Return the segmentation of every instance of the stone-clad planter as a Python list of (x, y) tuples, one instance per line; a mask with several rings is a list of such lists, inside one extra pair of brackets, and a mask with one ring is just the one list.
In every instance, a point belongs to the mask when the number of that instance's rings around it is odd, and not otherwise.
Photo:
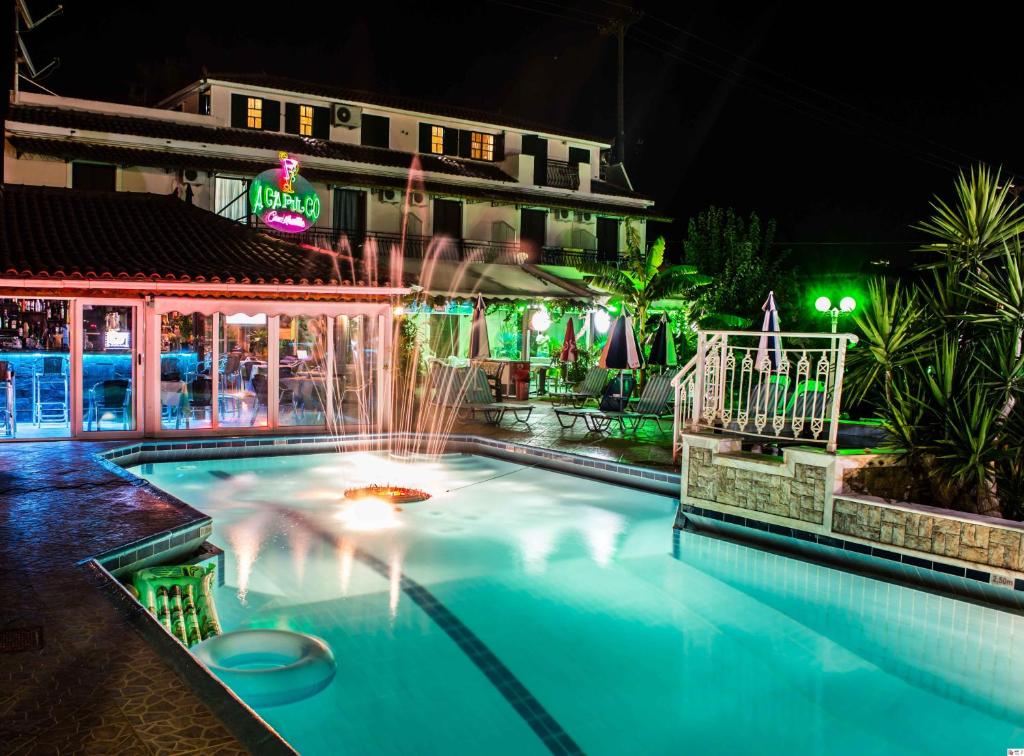
[(764, 534), (817, 550), (837, 550), (875, 557), (930, 578), (923, 570), (941, 574), (943, 587), (949, 588), (947, 576), (964, 579), (972, 590), (977, 582), (1012, 591), (1011, 603), (1024, 605), (1024, 524), (871, 496), (858, 492), (867, 470), (886, 466), (876, 454), (834, 455), (812, 448), (786, 448), (782, 458), (742, 453), (740, 439), (710, 434), (694, 434), (684, 436), (680, 506), (676, 526), (701, 529), (761, 531), (755, 536), (764, 540)]

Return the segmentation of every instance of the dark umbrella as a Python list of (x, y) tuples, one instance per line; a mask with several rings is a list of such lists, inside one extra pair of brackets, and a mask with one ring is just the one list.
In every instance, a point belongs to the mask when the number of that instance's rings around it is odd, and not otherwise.
[(669, 332), (667, 316), (662, 315), (660, 323), (653, 340), (648, 359), (648, 364), (667, 367), (677, 365), (677, 357), (673, 338)]
[[(643, 363), (641, 353), (632, 324), (632, 320), (627, 315), (624, 307), (623, 312), (613, 323), (610, 330), (607, 342), (602, 352), (599, 363), (600, 367), (620, 370), (618, 378), (618, 391), (620, 398), (625, 394), (625, 389), (621, 371), (625, 369), (632, 370), (640, 368)], [(619, 409), (625, 410), (625, 398), (621, 398)]]
[(490, 359), (491, 355), (485, 315), (485, 307), (481, 296), (479, 295), (472, 314), (469, 355), (470, 359)]
[(778, 311), (775, 303), (773, 291), (770, 291), (768, 297), (762, 307), (765, 314), (761, 331), (762, 331), (755, 360), (755, 367), (760, 370), (766, 355), (770, 360), (770, 368), (778, 370), (782, 360), (782, 348), (781, 339), (776, 335), (780, 330), (780, 325)]
[(570, 316), (568, 320), (559, 359), (564, 363), (575, 362), (578, 358), (578, 349), (573, 320)]

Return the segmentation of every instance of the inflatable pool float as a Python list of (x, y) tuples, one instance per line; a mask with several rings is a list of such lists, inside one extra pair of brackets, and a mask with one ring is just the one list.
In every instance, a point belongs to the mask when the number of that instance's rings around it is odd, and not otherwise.
[(310, 635), (277, 629), (253, 629), (230, 632), (205, 640), (191, 650), (214, 674), (248, 704), (255, 707), (268, 707), (294, 703), (314, 695), (329, 685), (336, 673), (336, 663), (332, 652), (325, 642)]
[(161, 623), (171, 634), (188, 647), (220, 634), (221, 628), (211, 593), (216, 565), (211, 564), (206, 568), (195, 565), (188, 565), (148, 568), (137, 571), (132, 578), (132, 587), (139, 600)]

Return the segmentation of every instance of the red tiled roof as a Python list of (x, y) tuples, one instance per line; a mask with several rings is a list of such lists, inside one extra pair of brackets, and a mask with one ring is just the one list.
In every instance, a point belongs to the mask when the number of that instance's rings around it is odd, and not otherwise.
[(140, 280), (158, 282), (282, 285), (339, 285), (351, 283), (344, 278), (346, 266), (332, 253), (312, 250), (265, 235), (170, 196), (122, 192), (101, 192), (30, 186), (0, 185), (0, 277), (19, 278), (90, 280)]
[(414, 112), (473, 121), (514, 128), (522, 131), (540, 132), (606, 144), (612, 142), (609, 138), (569, 131), (528, 120), (504, 115), (503, 113), (425, 101), (407, 97), (333, 86), (262, 73), (221, 73), (209, 73), (205, 80), (220, 81), (317, 96), (344, 102), (360, 102)]
[[(7, 139), (18, 152), (56, 157), (68, 160), (78, 159), (125, 165), (134, 165), (175, 169), (190, 168), (254, 176), (269, 166), (263, 161), (209, 155), (94, 144), (77, 139), (61, 138), (57, 139), (14, 136)], [(579, 199), (575, 196), (544, 197), (532, 192), (503, 187), (464, 186), (429, 179), (416, 183), (416, 188), (430, 193), (542, 207), (587, 211), (621, 216), (644, 217), (654, 220), (669, 220), (652, 209), (620, 204), (603, 203)], [(406, 177), (392, 177), (339, 170), (304, 167), (301, 174), (310, 180), (335, 184), (376, 188), (392, 188), (405, 190)]]
[(277, 132), (197, 125), (162, 119), (120, 115), (73, 109), (20, 104), (11, 104), (7, 121), (107, 133), (113, 133), (206, 144), (216, 144), (278, 151), (283, 150), (295, 154), (407, 169), (417, 156), (423, 171), (510, 183), (514, 180), (496, 164), (453, 157), (408, 153), (402, 151), (335, 142)]

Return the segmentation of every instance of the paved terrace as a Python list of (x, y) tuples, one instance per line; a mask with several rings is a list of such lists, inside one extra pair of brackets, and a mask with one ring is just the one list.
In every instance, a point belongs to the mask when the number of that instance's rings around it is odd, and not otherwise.
[[(80, 560), (193, 520), (197, 513), (174, 505), (108, 471), (92, 458), (95, 453), (118, 443), (78, 442), (45, 442), (0, 445), (0, 620), (0, 743), (4, 754), (51, 753), (177, 753), (230, 754), (246, 752), (210, 707), (201, 701), (130, 623), (95, 575)], [(599, 439), (587, 434), (581, 421), (574, 430), (561, 431), (549, 404), (539, 401), (530, 429), (467, 423), (460, 430), (609, 459), (667, 469), (670, 465), (669, 434), (646, 430), (636, 440), (631, 436)], [(41, 647), (20, 651), (8, 631), (41, 627)]]

